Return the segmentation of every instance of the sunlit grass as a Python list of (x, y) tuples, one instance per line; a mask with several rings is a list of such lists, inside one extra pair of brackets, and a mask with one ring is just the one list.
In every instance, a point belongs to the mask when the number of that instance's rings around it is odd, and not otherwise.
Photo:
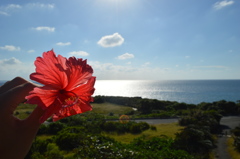
[[(132, 111), (132, 108), (130, 107), (109, 103), (103, 103), (99, 104), (95, 103), (92, 103), (93, 108), (92, 112), (104, 115), (109, 115), (111, 113), (113, 115), (118, 117), (118, 116), (126, 113), (127, 112)], [(24, 119), (28, 117), (29, 115), (33, 110), (36, 106), (37, 105), (25, 104), (21, 103), (16, 109), (14, 112), (14, 116), (18, 117), (20, 119)]]
[(39, 135), (38, 134), (37, 139), (45, 140), (50, 139), (54, 136), (52, 135)]
[(234, 146), (233, 145), (234, 140), (232, 137), (227, 139), (228, 151), (230, 155), (232, 158), (233, 159), (239, 159), (240, 157), (240, 153), (236, 151)]
[(36, 107), (36, 105), (26, 104), (21, 103), (20, 105), (19, 103), (19, 105), (14, 112), (14, 116), (15, 116), (20, 119), (24, 119), (27, 118)]
[(153, 130), (150, 129), (145, 131), (140, 134), (134, 134), (128, 133), (120, 135), (116, 134), (104, 134), (106, 135), (113, 138), (117, 141), (127, 144), (134, 140), (134, 138), (137, 138), (144, 135), (147, 138), (157, 137), (161, 136), (165, 136), (173, 138), (175, 138), (175, 134), (180, 131), (183, 127), (178, 125), (177, 123), (171, 123), (169, 124), (159, 124), (153, 125), (157, 127), (157, 131)]
[(95, 103), (91, 104), (93, 107), (92, 113), (93, 112), (95, 112), (96, 113), (108, 115), (109, 113), (113, 113), (115, 115), (121, 115), (126, 113), (127, 112), (132, 111), (132, 108), (130, 107), (125, 106), (121, 105), (114, 104), (110, 103), (105, 103), (97, 104), (99, 103)]

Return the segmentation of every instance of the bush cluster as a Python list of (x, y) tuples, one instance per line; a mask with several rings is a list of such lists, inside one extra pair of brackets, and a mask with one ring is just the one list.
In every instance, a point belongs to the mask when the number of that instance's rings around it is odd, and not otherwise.
[(230, 132), (232, 132), (233, 133), (234, 137), (234, 143), (233, 144), (235, 148), (239, 153), (240, 151), (240, 126), (238, 126)]
[(129, 133), (137, 134), (150, 128), (150, 125), (148, 123), (144, 122), (137, 123), (132, 121), (125, 123), (110, 121), (107, 122), (103, 125), (102, 130), (106, 131), (107, 132), (117, 132), (118, 134)]

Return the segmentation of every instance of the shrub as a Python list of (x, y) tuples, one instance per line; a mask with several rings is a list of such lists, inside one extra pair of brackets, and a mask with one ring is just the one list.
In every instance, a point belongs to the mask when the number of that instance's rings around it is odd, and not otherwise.
[(130, 132), (134, 134), (137, 134), (142, 132), (141, 127), (139, 124), (133, 124), (130, 128)]
[(54, 123), (50, 123), (48, 126), (47, 133), (53, 135), (55, 135), (56, 134), (64, 128), (66, 127), (66, 125), (60, 122), (52, 122)]
[(141, 123), (136, 124), (140, 126), (141, 131), (147, 130), (151, 127), (150, 126), (148, 123), (144, 122), (139, 122)]
[(83, 139), (85, 138), (86, 134), (83, 127), (69, 127), (65, 129), (64, 129), (58, 133), (56, 137), (55, 136), (55, 141), (57, 145), (58, 145), (61, 150), (71, 150), (78, 147)]
[(46, 155), (48, 159), (63, 159), (64, 157), (57, 146), (55, 144), (51, 143), (50, 142), (47, 146), (47, 152), (45, 153), (45, 157)]
[(151, 125), (150, 128), (151, 130), (156, 131), (157, 131), (157, 130), (156, 126)]
[(240, 152), (240, 137), (238, 136), (234, 138), (234, 146), (237, 151)]
[(47, 134), (48, 128), (48, 126), (44, 124), (41, 124), (41, 125), (37, 133), (37, 135)]
[(103, 129), (108, 132), (113, 132), (117, 130), (116, 122), (110, 121), (105, 123), (104, 122)]

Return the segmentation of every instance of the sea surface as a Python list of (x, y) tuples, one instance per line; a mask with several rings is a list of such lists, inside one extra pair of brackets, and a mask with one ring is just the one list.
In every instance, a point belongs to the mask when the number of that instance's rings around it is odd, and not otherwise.
[(149, 81), (127, 80), (98, 80), (95, 85), (96, 89), (94, 95), (119, 96), (148, 98), (153, 99), (183, 102), (190, 104), (198, 104), (202, 102), (211, 102), (223, 100), (237, 102), (240, 98), (240, 80), (183, 80)]
[[(240, 80), (167, 80), (159, 81), (125, 80), (97, 80), (95, 86), (96, 90), (95, 91), (94, 96), (100, 95), (111, 96), (138, 97), (153, 99), (183, 102), (190, 104), (198, 104), (202, 102), (211, 102), (223, 100), (237, 102), (240, 98)], [(5, 81), (0, 81), (1, 86)]]

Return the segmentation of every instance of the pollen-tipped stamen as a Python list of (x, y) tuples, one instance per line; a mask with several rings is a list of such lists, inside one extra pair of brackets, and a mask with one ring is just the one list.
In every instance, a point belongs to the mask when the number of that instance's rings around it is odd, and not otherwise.
[(79, 99), (78, 95), (73, 92), (69, 91), (67, 91), (63, 92), (68, 94), (69, 93), (73, 94), (73, 96), (71, 96), (68, 98), (63, 101), (65, 102), (62, 102), (57, 96), (58, 101), (61, 103), (63, 108), (70, 107), (78, 103)]

